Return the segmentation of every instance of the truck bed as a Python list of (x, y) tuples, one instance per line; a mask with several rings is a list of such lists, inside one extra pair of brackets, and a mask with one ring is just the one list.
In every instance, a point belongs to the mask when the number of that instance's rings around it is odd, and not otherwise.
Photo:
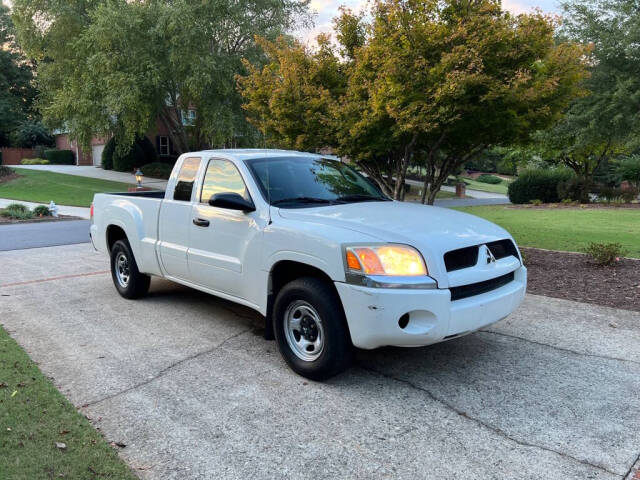
[(106, 195), (123, 196), (132, 197), (155, 198), (160, 199), (164, 199), (165, 192), (161, 190), (153, 190), (149, 191), (125, 192), (120, 192), (106, 193)]

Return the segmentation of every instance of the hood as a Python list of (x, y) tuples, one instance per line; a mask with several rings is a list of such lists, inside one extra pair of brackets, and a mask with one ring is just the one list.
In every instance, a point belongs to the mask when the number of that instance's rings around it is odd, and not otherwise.
[(415, 247), (422, 253), (430, 273), (440, 282), (446, 283), (447, 275), (443, 257), (446, 252), (469, 246), (482, 244), (511, 237), (503, 228), (481, 218), (455, 210), (404, 202), (390, 201), (388, 202), (364, 202), (308, 208), (279, 209), (279, 215), (286, 219), (332, 226), (359, 232), (369, 237), (375, 237), (381, 242), (401, 243)]

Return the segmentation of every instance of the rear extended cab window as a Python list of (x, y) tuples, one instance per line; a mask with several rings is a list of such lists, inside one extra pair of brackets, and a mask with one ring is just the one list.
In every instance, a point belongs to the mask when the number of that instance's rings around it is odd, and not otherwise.
[(194, 184), (196, 180), (201, 161), (201, 159), (197, 157), (188, 157), (190, 158), (185, 158), (179, 172), (174, 191), (173, 200), (190, 202)]

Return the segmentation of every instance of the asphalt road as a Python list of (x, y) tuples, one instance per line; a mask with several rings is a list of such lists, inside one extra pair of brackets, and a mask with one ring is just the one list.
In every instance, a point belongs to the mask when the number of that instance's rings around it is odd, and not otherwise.
[(509, 318), (481, 332), (428, 348), (360, 351), (353, 369), (325, 383), (311, 382), (292, 373), (278, 356), (275, 344), (261, 338), (261, 317), (246, 308), (155, 278), (149, 296), (136, 302), (119, 298), (112, 285), (106, 256), (95, 254), (89, 244), (0, 253), (0, 321), (61, 390), (110, 440), (127, 444), (119, 453), (143, 479), (246, 479), (301, 478), (424, 479), (631, 479), (640, 450), (640, 317), (638, 313), (530, 295), (521, 308)]
[(87, 220), (64, 220), (66, 221), (22, 223), (4, 225), (0, 225), (0, 251), (16, 250), (83, 243), (89, 242), (89, 228), (90, 222)]

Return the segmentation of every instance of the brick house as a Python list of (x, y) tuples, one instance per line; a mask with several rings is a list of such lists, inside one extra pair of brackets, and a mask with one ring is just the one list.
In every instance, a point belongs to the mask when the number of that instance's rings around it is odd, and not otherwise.
[[(93, 137), (91, 141), (91, 146), (89, 150), (85, 151), (75, 141), (71, 141), (68, 134), (62, 131), (58, 131), (54, 133), (56, 149), (72, 150), (76, 158), (76, 165), (87, 166), (100, 166), (101, 162), (102, 152), (109, 138)], [(173, 147), (166, 125), (157, 118), (155, 128), (148, 132), (146, 135), (154, 145), (159, 157), (168, 157), (175, 156), (177, 153)], [(181, 111), (181, 116), (183, 125), (193, 125), (195, 121), (195, 110)]]

